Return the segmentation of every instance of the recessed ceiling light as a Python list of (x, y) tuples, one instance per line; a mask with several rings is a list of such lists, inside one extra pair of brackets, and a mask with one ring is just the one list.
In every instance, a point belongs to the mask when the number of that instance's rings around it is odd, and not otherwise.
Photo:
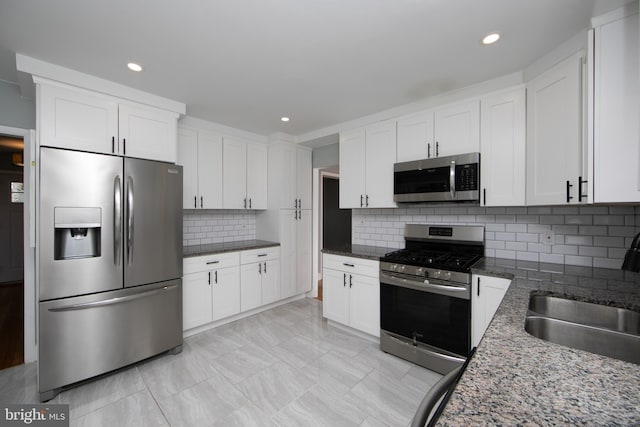
[(482, 39), (482, 43), (486, 45), (489, 45), (494, 43), (498, 41), (500, 37), (500, 34), (496, 33), (492, 33), (487, 35)]
[(142, 67), (135, 63), (131, 62), (127, 64), (127, 66), (128, 68), (133, 71), (138, 72), (142, 71)]
[(290, 120), (290, 118), (285, 116), (286, 117), (281, 117), (281, 121), (284, 122), (289, 122)]

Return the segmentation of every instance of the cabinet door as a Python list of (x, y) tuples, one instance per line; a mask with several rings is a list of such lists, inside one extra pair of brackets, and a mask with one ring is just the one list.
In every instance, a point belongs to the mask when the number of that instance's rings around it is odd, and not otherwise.
[(429, 111), (401, 118), (397, 122), (397, 162), (425, 159), (435, 155), (434, 148), (434, 134), (433, 111)]
[(480, 127), (479, 120), (480, 122), (479, 100), (474, 100), (464, 103), (456, 104), (435, 110), (434, 117), (434, 132), (436, 144), (435, 153), (436, 157), (468, 153), (475, 152), (479, 152)]
[(340, 208), (359, 208), (364, 207), (365, 185), (365, 132), (363, 128), (355, 131), (340, 133), (339, 152), (340, 171), (339, 194), (339, 199)]
[(280, 261), (278, 258), (277, 260), (273, 260), (262, 262), (261, 282), (262, 288), (262, 304), (268, 304), (280, 300)]
[(296, 285), (295, 281), (296, 275), (296, 262), (297, 258), (296, 249), (296, 229), (298, 220), (296, 219), (297, 215), (295, 210), (280, 210), (280, 217), (279, 221), (280, 233), (281, 269), (280, 273), (281, 279), (281, 297), (286, 298), (296, 293)]
[(508, 279), (484, 276), (473, 276), (472, 295), (472, 346), (477, 346), (494, 316), (512, 281)]
[(640, 116), (638, 100), (640, 96), (639, 83), (639, 53), (638, 16), (637, 12), (629, 16), (620, 17), (595, 28), (594, 113), (594, 195), (596, 203), (625, 202), (640, 202), (640, 141), (638, 121)]
[(248, 207), (246, 199), (247, 197), (247, 148), (244, 142), (231, 138), (225, 137), (223, 143), (223, 208), (228, 209), (243, 209)]
[(253, 209), (267, 209), (267, 147), (264, 145), (247, 144), (247, 179), (246, 177), (247, 186), (246, 193), (249, 200), (248, 204), (248, 208)]
[[(577, 179), (581, 174), (582, 154), (581, 121), (582, 108), (581, 103), (581, 57), (577, 55), (562, 62), (533, 80), (527, 84), (527, 196), (527, 205), (568, 204), (567, 196), (573, 197), (570, 202), (574, 203), (578, 201), (577, 192)], [(567, 180), (573, 185), (569, 190), (566, 185)]]
[(379, 279), (377, 278), (355, 274), (348, 274), (349, 300), (349, 325), (354, 328), (377, 337), (380, 337), (380, 290)]
[(183, 166), (183, 209), (194, 209), (198, 207), (198, 136), (196, 131), (188, 129), (178, 128), (178, 141), (177, 164)]
[(198, 186), (199, 192), (198, 207), (206, 209), (221, 209), (223, 205), (222, 173), (223, 169), (222, 155), (223, 151), (223, 145), (222, 136), (200, 131), (198, 135)]
[(38, 88), (38, 103), (40, 124), (39, 129), (41, 146), (48, 146), (73, 149), (99, 153), (114, 154), (118, 152), (118, 105), (114, 100), (99, 95), (70, 90), (65, 88), (40, 84)]
[(187, 274), (183, 276), (183, 329), (186, 330), (208, 323), (212, 320), (212, 310), (211, 287), (208, 281), (208, 272), (198, 272), (200, 273)]
[(296, 278), (295, 282), (296, 286), (296, 293), (298, 294), (310, 291), (312, 286), (312, 276), (311, 272), (312, 268), (312, 214), (311, 210), (299, 210), (297, 215), (296, 226)]
[(312, 192), (312, 152), (304, 149), (296, 149), (296, 171), (295, 180), (297, 187), (297, 198), (300, 200), (298, 208), (305, 209), (312, 209), (312, 202), (311, 198)]
[(279, 207), (282, 209), (295, 209), (297, 206), (296, 200), (298, 196), (297, 193), (297, 186), (296, 181), (297, 177), (296, 173), (297, 163), (297, 152), (296, 148), (290, 145), (281, 145), (279, 148), (280, 160), (279, 171), (281, 180)]
[(481, 174), (482, 206), (523, 206), (525, 202), (525, 165), (526, 137), (525, 88), (487, 96), (481, 99)]
[(129, 103), (120, 103), (118, 108), (120, 147), (120, 154), (132, 157), (176, 163), (176, 139), (177, 115), (174, 113), (142, 105)]
[(395, 122), (385, 122), (383, 123), (367, 127), (366, 132), (366, 150), (365, 154), (366, 164), (366, 181), (365, 206), (372, 208), (397, 207), (393, 200), (393, 191), (394, 173), (393, 168), (396, 157), (396, 131)]
[(231, 316), (240, 312), (241, 306), (240, 281), (240, 268), (236, 266), (234, 267), (222, 268), (211, 272), (212, 306), (212, 320), (216, 320)]
[(327, 269), (323, 269), (323, 317), (345, 325), (349, 325), (349, 299), (348, 274), (341, 271)]
[(241, 311), (247, 311), (258, 307), (262, 305), (262, 288), (261, 279), (262, 263), (253, 263), (251, 264), (245, 264), (240, 266), (241, 306)]

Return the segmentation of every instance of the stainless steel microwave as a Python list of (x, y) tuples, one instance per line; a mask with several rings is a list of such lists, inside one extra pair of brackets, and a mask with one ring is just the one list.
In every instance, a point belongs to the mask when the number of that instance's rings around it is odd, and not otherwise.
[(479, 183), (480, 175), (480, 153), (469, 153), (460, 155), (441, 157), (398, 163), (394, 164), (394, 201), (398, 203), (412, 203), (432, 201), (437, 202), (453, 201), (457, 202), (480, 201)]

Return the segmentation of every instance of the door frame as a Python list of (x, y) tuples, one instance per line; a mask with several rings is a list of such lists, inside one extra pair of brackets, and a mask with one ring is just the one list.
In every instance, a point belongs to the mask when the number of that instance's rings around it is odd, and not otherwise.
[(24, 159), (23, 177), (24, 181), (24, 204), (23, 208), (24, 218), (24, 228), (23, 232), (24, 240), (24, 340), (24, 364), (29, 363), (37, 360), (37, 344), (36, 321), (37, 312), (36, 287), (36, 240), (35, 236), (36, 200), (35, 196), (36, 172), (36, 133), (34, 129), (24, 129), (0, 125), (0, 134), (23, 139), (24, 143), (23, 155)]
[(339, 173), (330, 172), (321, 168), (313, 168), (313, 186), (315, 197), (312, 198), (313, 202), (312, 210), (313, 214), (312, 220), (313, 224), (312, 243), (313, 247), (312, 280), (312, 288), (311, 297), (318, 297), (318, 281), (322, 279), (322, 263), (321, 259), (322, 231), (323, 187), (322, 183), (325, 176), (338, 179), (340, 178)]

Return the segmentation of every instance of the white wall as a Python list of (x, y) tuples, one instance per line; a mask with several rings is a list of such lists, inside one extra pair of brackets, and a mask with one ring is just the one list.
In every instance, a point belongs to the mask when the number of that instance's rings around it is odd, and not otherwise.
[[(468, 206), (461, 204), (441, 204), (392, 209), (354, 209), (352, 215), (353, 222), (352, 243), (357, 244), (395, 248), (404, 248), (403, 228), (405, 223), (485, 225), (485, 255), (491, 257), (620, 269), (627, 249), (636, 233), (640, 230), (640, 207), (626, 206), (602, 206), (516, 207), (508, 208)], [(555, 245), (541, 244), (541, 235), (548, 231), (555, 232)]]
[(35, 103), (33, 99), (29, 99), (23, 98), (20, 94), (20, 87), (16, 84), (0, 80), (0, 125), (25, 129), (35, 129), (36, 116), (35, 109)]

